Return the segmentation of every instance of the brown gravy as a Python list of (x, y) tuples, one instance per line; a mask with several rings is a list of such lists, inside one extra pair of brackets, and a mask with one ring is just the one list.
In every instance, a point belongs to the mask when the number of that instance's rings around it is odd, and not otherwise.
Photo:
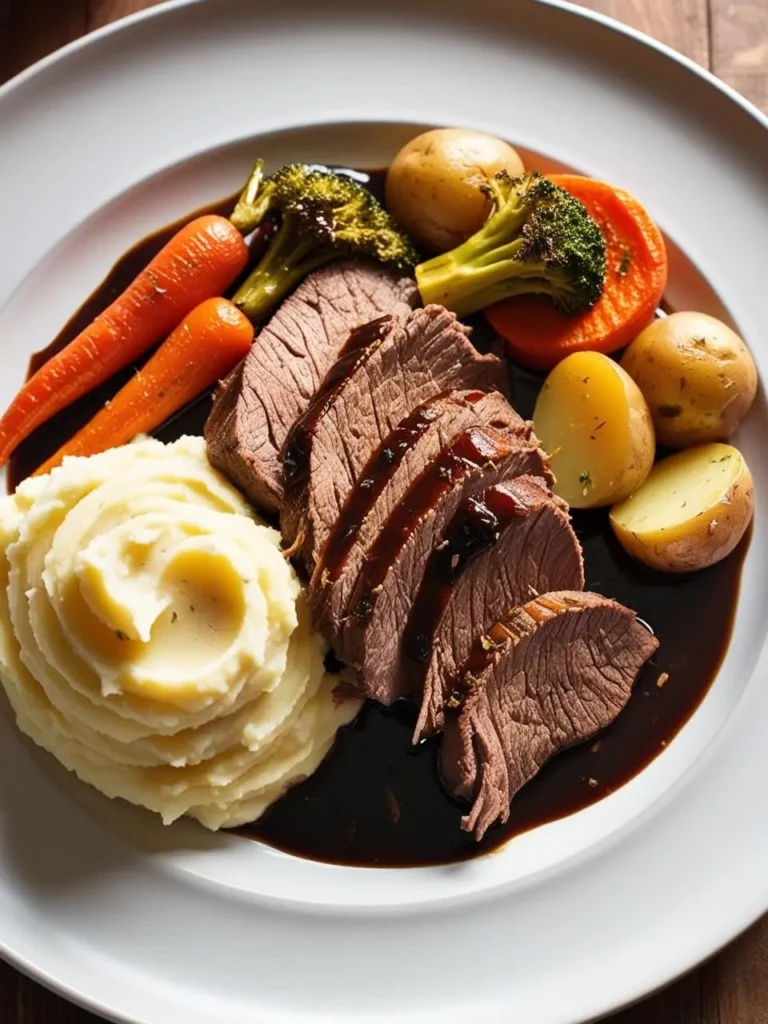
[(370, 548), (350, 605), (351, 612), (361, 627), (370, 619), (379, 592), (391, 565), (429, 509), (435, 507), (441, 496), (449, 493), (457, 482), (471, 474), (474, 469), (490, 466), (511, 453), (509, 435), (494, 433), (481, 427), (473, 427), (459, 434), (429, 465), (416, 480), (409, 490), (405, 500), (395, 507)]
[[(338, 581), (359, 531), (367, 515), (389, 483), (399, 464), (435, 420), (434, 408), (445, 397), (441, 394), (421, 405), (397, 426), (388, 437), (386, 447), (381, 447), (375, 452), (362, 472), (360, 486), (353, 490), (344, 504), (335, 528), (328, 539), (327, 546), (321, 555), (321, 566), (330, 582)], [(475, 391), (467, 394), (465, 399), (467, 403), (476, 403), (484, 397), (484, 392)]]
[(504, 529), (514, 520), (525, 516), (533, 506), (513, 487), (502, 484), (493, 486), (479, 496), (467, 498), (459, 509), (445, 535), (447, 545), (437, 548), (431, 553), (403, 640), (403, 649), (407, 657), (417, 668), (413, 675), (415, 693), (421, 692), (435, 639), (435, 634), (450, 600), (456, 581), (469, 561), (494, 548)]
[[(386, 867), (450, 863), (492, 851), (522, 832), (590, 806), (634, 777), (671, 741), (705, 697), (727, 650), (736, 609), (742, 568), (749, 545), (749, 533), (730, 557), (703, 573), (682, 577), (661, 576), (633, 562), (614, 540), (604, 510), (573, 513), (574, 526), (584, 549), (587, 587), (629, 605), (656, 631), (661, 648), (643, 671), (627, 708), (595, 743), (582, 745), (555, 757), (515, 799), (508, 823), (491, 829), (480, 844), (460, 829), (461, 805), (444, 793), (437, 774), (437, 739), (412, 747), (416, 708), (404, 701), (388, 709), (368, 702), (355, 723), (342, 731), (332, 752), (311, 779), (294, 788), (255, 823), (240, 832), (298, 856), (343, 864)], [(180, 226), (200, 210), (140, 241), (117, 262), (105, 280), (50, 344), (30, 360), (30, 374), (65, 345), (124, 288)], [(130, 369), (38, 430), (14, 455), (9, 468), (9, 486), (14, 487), (71, 436), (130, 375)], [(702, 275), (669, 238), (670, 281), (665, 308), (696, 308), (732, 323), (729, 313)], [(206, 394), (155, 432), (165, 442), (186, 433), (200, 433), (211, 405)], [(543, 377), (513, 366), (513, 403), (522, 416), (529, 418)], [(523, 154), (527, 164), (546, 171), (569, 170), (535, 154)], [(493, 340), (483, 318), (476, 318), (474, 341), (484, 348)], [(229, 214), (236, 196), (207, 206), (206, 211)], [(371, 173), (371, 187), (381, 193), (385, 172)]]

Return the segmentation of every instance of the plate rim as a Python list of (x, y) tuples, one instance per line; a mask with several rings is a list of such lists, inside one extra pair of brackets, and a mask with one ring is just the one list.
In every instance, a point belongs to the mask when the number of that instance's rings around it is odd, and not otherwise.
[[(652, 49), (668, 60), (683, 67), (714, 88), (737, 105), (764, 129), (768, 132), (768, 116), (738, 91), (692, 59), (641, 31), (623, 23), (612, 17), (565, 0), (530, 0), (538, 6), (557, 9), (574, 17), (590, 21)], [(215, 3), (217, 0), (166, 0), (162, 4), (125, 16), (80, 37), (37, 61), (0, 86), (0, 105), (16, 90), (37, 76), (84, 49), (97, 46), (105, 39), (141, 22), (172, 15), (178, 9), (204, 3)], [(87, 1010), (120, 1024), (144, 1024), (143, 1020), (111, 1008), (49, 972), (37, 967), (23, 955), (17, 954), (0, 937), (0, 954), (11, 966), (56, 994)], [(632, 996), (614, 1010), (639, 1002), (701, 962), (696, 956), (687, 967), (675, 968), (672, 974), (655, 988)], [(738, 930), (710, 953), (716, 954), (765, 913), (764, 907), (755, 903), (744, 915), (744, 919)]]
[[(649, 47), (673, 62), (683, 66), (721, 92), (745, 111), (768, 131), (768, 114), (719, 76), (680, 51), (648, 34), (616, 18), (567, 0), (530, 0), (537, 5), (558, 9), (575, 17), (594, 22)], [(86, 47), (99, 44), (101, 40), (143, 21), (168, 15), (176, 9), (203, 3), (215, 3), (217, 0), (163, 0), (151, 7), (120, 17), (73, 40), (37, 60), (0, 85), (0, 104), (13, 91), (37, 75)]]

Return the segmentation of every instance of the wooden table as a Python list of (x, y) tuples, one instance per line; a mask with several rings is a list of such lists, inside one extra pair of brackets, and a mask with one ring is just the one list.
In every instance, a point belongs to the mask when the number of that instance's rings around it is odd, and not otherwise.
[[(606, 13), (649, 34), (696, 60), (735, 87), (762, 109), (768, 111), (768, 0), (582, 0), (584, 6)], [(666, 990), (635, 1007), (610, 1018), (610, 1024), (768, 1024), (768, 918), (764, 919), (718, 956)], [(0, 0), (0, 83), (29, 64), (71, 40), (120, 17), (153, 5), (155, 0)], [(8, 1024), (94, 1024), (95, 1016), (72, 1007), (0, 961), (0, 1023)]]

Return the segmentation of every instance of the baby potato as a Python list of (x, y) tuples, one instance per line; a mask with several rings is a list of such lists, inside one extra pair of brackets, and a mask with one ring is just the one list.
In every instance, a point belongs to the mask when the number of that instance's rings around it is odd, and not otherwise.
[(541, 389), (534, 412), (534, 429), (544, 449), (551, 457), (551, 467), (556, 479), (555, 492), (575, 508), (591, 508), (612, 504), (630, 495), (643, 483), (652, 468), (655, 452), (655, 442), (652, 420), (643, 396), (628, 374), (608, 356), (596, 352), (586, 351), (569, 355), (552, 370)]
[(749, 351), (741, 338), (721, 321), (702, 313), (677, 312), (646, 327), (627, 350), (620, 363), (640, 388), (650, 408), (659, 444), (681, 449), (699, 443), (727, 440), (749, 410), (755, 397), (757, 386), (757, 371)]
[(386, 203), (390, 212), (415, 241), (426, 249), (438, 252), (448, 251), (461, 243), (481, 228), (491, 211), (491, 202), (479, 187), (503, 168), (514, 177), (524, 173), (523, 163), (515, 150), (499, 138), (480, 132), (454, 128), (427, 131), (408, 142), (397, 154), (388, 171), (386, 186)]
[(645, 482), (634, 494), (611, 509), (610, 520), (615, 535), (629, 554), (650, 566), (664, 572), (688, 573), (710, 566), (727, 556), (741, 540), (753, 516), (754, 498), (752, 476), (742, 454), (729, 444), (709, 443), (674, 454), (658, 462)]

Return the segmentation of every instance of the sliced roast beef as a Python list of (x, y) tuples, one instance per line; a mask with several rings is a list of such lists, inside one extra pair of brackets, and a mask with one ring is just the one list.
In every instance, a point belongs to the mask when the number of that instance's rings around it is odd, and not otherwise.
[(607, 726), (626, 705), (641, 667), (657, 648), (658, 642), (639, 622), (634, 612), (611, 600), (592, 593), (560, 592), (541, 596), (516, 609), (478, 640), (452, 686), (458, 707), (447, 714), (440, 766), (445, 784), (456, 795), (472, 801), (471, 812), (462, 820), (463, 827), (480, 838), (497, 819), (507, 820), (512, 798), (556, 752), (585, 740)]
[(342, 625), (339, 647), (340, 657), (357, 670), (361, 684), (368, 695), (386, 704), (407, 693), (409, 681), (399, 672), (402, 659), (402, 639), (432, 551), (442, 542), (447, 528), (463, 501), (499, 483), (524, 475), (550, 479), (547, 458), (536, 445), (488, 428), (472, 428), (457, 436), (423, 471), (391, 514), (370, 549), (351, 598), (347, 616)]
[(339, 643), (338, 624), (342, 621), (353, 589), (368, 550), (391, 513), (416, 478), (450, 441), (460, 433), (473, 426), (490, 426), (526, 439), (530, 436), (530, 425), (524, 422), (499, 392), (453, 391), (437, 396), (420, 405), (385, 438), (371, 457), (349, 495), (316, 564), (309, 589), (309, 596), (315, 626), (333, 647)]
[(408, 688), (422, 705), (413, 741), (442, 729), (444, 706), (450, 694), (446, 689), (469, 654), (475, 638), (487, 632), (508, 610), (550, 590), (582, 590), (584, 583), (582, 552), (566, 511), (548, 490), (527, 477), (523, 477), (494, 486), (481, 495), (466, 499), (449, 526), (442, 544), (432, 553), (410, 617), (403, 644), (404, 659), (400, 672), (410, 680)]
[(416, 302), (415, 283), (377, 264), (360, 261), (343, 261), (329, 265), (311, 274), (285, 302), (258, 336), (250, 353), (219, 387), (205, 431), (210, 461), (236, 484), (257, 507), (279, 511), (284, 497), (279, 454), (289, 429), (306, 408), (353, 329), (383, 314), (405, 316)]
[(310, 573), (357, 479), (386, 436), (417, 406), (440, 393), (457, 388), (507, 392), (508, 380), (504, 363), (495, 355), (479, 355), (469, 340), (470, 331), (443, 307), (433, 305), (414, 312), (403, 323), (395, 318), (383, 319), (365, 326), (328, 374), (319, 394), (291, 430), (284, 449), (285, 502), (281, 516), (282, 537)]

